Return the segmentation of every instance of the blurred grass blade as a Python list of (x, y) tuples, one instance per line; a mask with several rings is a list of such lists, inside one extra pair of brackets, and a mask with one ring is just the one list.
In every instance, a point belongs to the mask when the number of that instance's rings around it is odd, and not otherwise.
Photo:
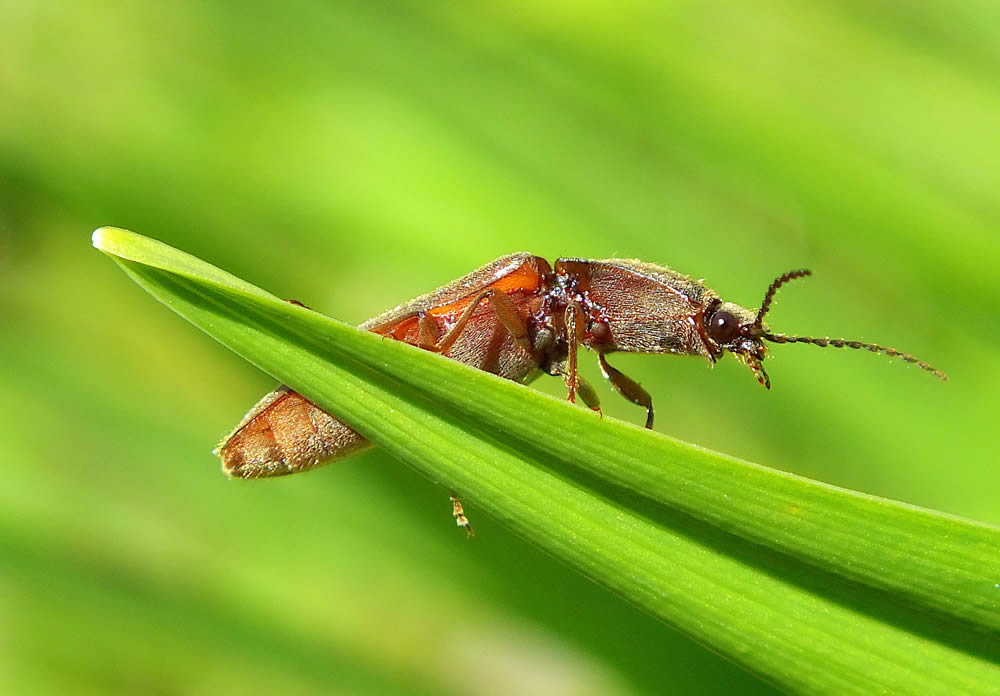
[(803, 693), (995, 693), (1000, 683), (1000, 532), (994, 528), (821, 484), (730, 458), (609, 419), (418, 349), (362, 331), (285, 302), (170, 247), (123, 230), (103, 228), (94, 234), (94, 246), (113, 256), (132, 278), (172, 309), (268, 373), (304, 394), (410, 465), (463, 497), (468, 509), (487, 512), (555, 556), (707, 646), (786, 689)]

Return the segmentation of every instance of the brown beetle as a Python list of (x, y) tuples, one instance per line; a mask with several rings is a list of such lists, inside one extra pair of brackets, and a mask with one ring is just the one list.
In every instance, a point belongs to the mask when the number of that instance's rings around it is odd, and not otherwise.
[[(811, 274), (806, 270), (790, 271), (771, 283), (757, 312), (726, 302), (699, 281), (664, 267), (633, 260), (558, 259), (553, 269), (546, 260), (525, 252), (501, 258), (446, 286), (394, 308), (362, 324), (361, 328), (447, 355), (453, 359), (512, 380), (526, 382), (543, 372), (565, 378), (571, 402), (579, 395), (588, 406), (599, 411), (597, 393), (578, 376), (577, 355), (580, 344), (596, 352), (604, 375), (625, 398), (647, 409), (646, 428), (653, 427), (652, 399), (645, 389), (609, 364), (606, 355), (613, 352), (666, 353), (703, 356), (712, 365), (728, 351), (750, 368), (762, 386), (771, 387), (763, 365), (766, 354), (765, 340), (778, 343), (799, 342), (868, 350), (902, 358), (946, 380), (946, 376), (928, 364), (894, 349), (864, 342), (771, 333), (763, 322), (778, 288), (790, 280)], [(301, 472), (355, 453), (369, 444), (361, 435), (287, 387), (280, 386), (257, 403), (217, 450), (227, 475), (243, 478), (269, 477)], [(469, 529), (459, 502), (453, 498), (455, 520)]]

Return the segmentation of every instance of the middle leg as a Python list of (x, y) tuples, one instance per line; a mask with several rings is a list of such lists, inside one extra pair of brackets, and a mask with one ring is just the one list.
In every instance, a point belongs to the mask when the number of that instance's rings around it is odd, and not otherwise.
[(620, 394), (630, 401), (647, 409), (647, 417), (645, 427), (652, 430), (654, 413), (650, 394), (639, 384), (609, 364), (604, 353), (598, 353), (599, 359), (602, 372)]

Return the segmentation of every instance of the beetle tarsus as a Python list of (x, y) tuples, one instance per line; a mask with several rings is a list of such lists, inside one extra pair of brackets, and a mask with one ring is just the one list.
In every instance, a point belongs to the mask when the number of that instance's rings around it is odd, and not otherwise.
[(474, 531), (466, 516), (461, 502), (457, 496), (451, 494), (450, 499), (452, 506), (452, 514), (456, 522), (456, 525), (465, 529), (467, 538), (474, 536)]

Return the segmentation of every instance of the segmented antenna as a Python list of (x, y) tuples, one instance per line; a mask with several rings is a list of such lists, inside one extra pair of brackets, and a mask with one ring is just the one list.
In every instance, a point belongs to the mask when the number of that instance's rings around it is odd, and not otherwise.
[(948, 378), (944, 373), (925, 362), (918, 359), (914, 356), (897, 350), (893, 348), (870, 343), (842, 339), (820, 338), (781, 334), (763, 333), (763, 338), (776, 343), (807, 343), (824, 347), (830, 346), (840, 348), (864, 349), (872, 352), (881, 353), (891, 357), (898, 357), (909, 363), (914, 364), (926, 371), (930, 372), (946, 382)]
[(787, 282), (794, 279), (809, 276), (813, 273), (807, 269), (800, 269), (787, 272), (783, 274), (773, 281), (768, 288), (752, 327), (756, 329), (760, 329), (764, 318), (771, 306), (774, 297), (778, 289)]

